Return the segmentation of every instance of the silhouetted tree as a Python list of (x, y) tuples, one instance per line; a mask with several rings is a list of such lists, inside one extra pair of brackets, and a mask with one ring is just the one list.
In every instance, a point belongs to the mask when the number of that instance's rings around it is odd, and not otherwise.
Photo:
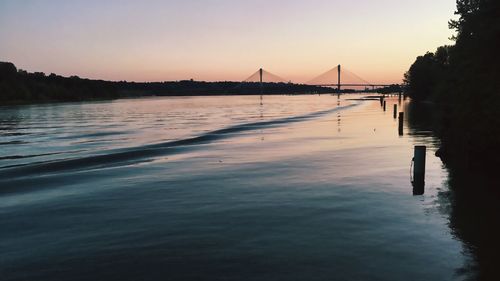
[(456, 163), (468, 162), (479, 168), (497, 167), (500, 163), (500, 103), (500, 0), (458, 0), (456, 13), (459, 19), (450, 21), (450, 27), (456, 30), (455, 45), (451, 47), (446, 46), (438, 48), (437, 53), (430, 53), (418, 58), (405, 75), (408, 94), (415, 100), (433, 100), (444, 105), (446, 113), (443, 123), (443, 130), (439, 132), (442, 139), (444, 154), (446, 160)]
[(10, 79), (17, 74), (17, 69), (14, 64), (6, 62), (0, 62), (0, 80)]

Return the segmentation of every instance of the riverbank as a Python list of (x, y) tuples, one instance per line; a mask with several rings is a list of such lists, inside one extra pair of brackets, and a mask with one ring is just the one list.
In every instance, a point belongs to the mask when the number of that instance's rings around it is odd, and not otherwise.
[(492, 174), (497, 173), (496, 169), (500, 166), (500, 111), (499, 79), (500, 73), (500, 57), (498, 53), (500, 42), (500, 8), (500, 1), (468, 1), (458, 0), (457, 5), (457, 18), (450, 21), (450, 26), (457, 33), (453, 36), (454, 44), (439, 47), (435, 52), (429, 52), (417, 58), (405, 75), (406, 89), (408, 95), (415, 101), (432, 100), (441, 106), (443, 113), (439, 120), (440, 129), (436, 131), (443, 145), (438, 153), (448, 166), (464, 171), (487, 171)]

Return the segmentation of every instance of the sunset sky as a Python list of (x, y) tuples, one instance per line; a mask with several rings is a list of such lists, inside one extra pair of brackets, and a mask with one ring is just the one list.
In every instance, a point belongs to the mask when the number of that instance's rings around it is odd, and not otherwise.
[(158, 81), (189, 79), (213, 81), (218, 80), (241, 81), (261, 67), (294, 82), (304, 82), (339, 64), (373, 83), (385, 83), (400, 82), (404, 73), (417, 56), (444, 44), (450, 44), (449, 37), (454, 34), (448, 27), (447, 21), (454, 16), (455, 0), (306, 0), (253, 0), (249, 1), (225, 0), (148, 0), (144, 1), (120, 0), (0, 0), (0, 61), (9, 61), (26, 70), (111, 80)]

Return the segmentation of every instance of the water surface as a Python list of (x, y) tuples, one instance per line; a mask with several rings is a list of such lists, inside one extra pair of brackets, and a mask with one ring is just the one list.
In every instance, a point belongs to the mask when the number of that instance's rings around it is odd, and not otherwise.
[[(397, 122), (392, 115), (393, 98), (388, 101), (390, 111), (384, 112), (376, 100), (352, 100), (353, 96), (291, 96), (195, 97), (131, 99), (113, 101), (5, 107), (0, 110), (0, 275), (3, 280), (461, 280), (471, 258), (468, 250), (449, 228), (450, 201), (443, 196), (448, 190), (448, 173), (434, 154), (438, 142), (427, 127), (405, 126), (405, 135), (398, 136)], [(428, 145), (426, 189), (424, 196), (413, 196), (410, 180), (410, 163), (414, 145)], [(407, 110), (407, 103), (402, 103), (399, 110)]]

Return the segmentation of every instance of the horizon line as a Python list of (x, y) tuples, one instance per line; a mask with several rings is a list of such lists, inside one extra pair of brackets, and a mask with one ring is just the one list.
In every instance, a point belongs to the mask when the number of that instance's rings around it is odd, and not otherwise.
[[(38, 73), (42, 73), (46, 76), (54, 75), (64, 77), (66, 78), (77, 77), (81, 79), (94, 80), (100, 81), (115, 82), (140, 83), (153, 83), (176, 82), (191, 81), (195, 82), (199, 82), (218, 83), (224, 82), (245, 83), (243, 82), (252, 83), (260, 83), (258, 82), (250, 82), (243, 80), (198, 80), (194, 78), (186, 78), (171, 80), (145, 80), (109, 79), (92, 77), (88, 77), (82, 76), (75, 74), (60, 74), (52, 72), (48, 73), (48, 72), (32, 70), (27, 70), (22, 68), (18, 68), (14, 62), (8, 61), (0, 61), (0, 63), (10, 63), (14, 65), (18, 71), (25, 71), (33, 74)], [(306, 82), (295, 82), (292, 80), (285, 81), (287, 79), (282, 78), (284, 81), (280, 82), (262, 82), (265, 83), (283, 83), (285, 84), (290, 83), (300, 85), (315, 85), (319, 86), (324, 85), (329, 85), (329, 83), (315, 84), (309, 84)], [(367, 85), (398, 85), (402, 84), (403, 80), (401, 78), (401, 82), (379, 83), (367, 83)], [(307, 81), (314, 80), (317, 76)], [(324, 74), (326, 72), (322, 72), (319, 76)], [(333, 82), (330, 84), (338, 84)], [(356, 84), (354, 83), (347, 83), (350, 84)], [(332, 67), (329, 71), (333, 69)]]

